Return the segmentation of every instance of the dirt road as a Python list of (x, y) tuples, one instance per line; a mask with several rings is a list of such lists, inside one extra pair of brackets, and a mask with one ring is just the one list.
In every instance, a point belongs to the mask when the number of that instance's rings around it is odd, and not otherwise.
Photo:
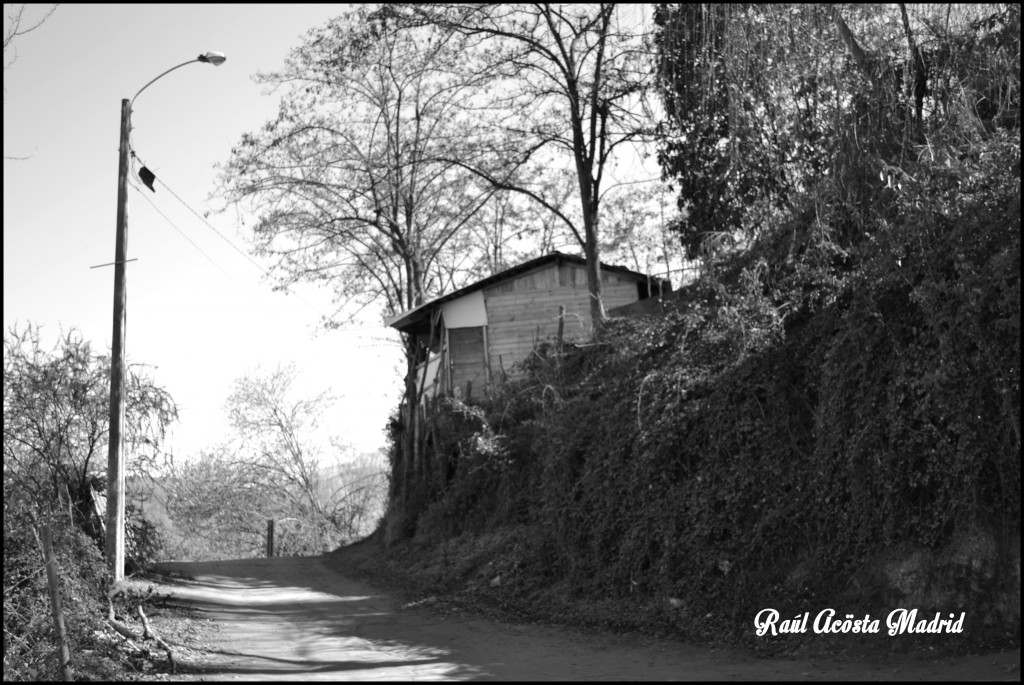
[(950, 660), (909, 660), (873, 663), (759, 659), (741, 652), (691, 646), (675, 641), (579, 633), (565, 628), (507, 624), (481, 618), (442, 615), (425, 606), (406, 606), (376, 588), (344, 576), (336, 557), (282, 558), (215, 562), (162, 564), (160, 569), (191, 578), (162, 588), (218, 624), (213, 644), (203, 646), (202, 674), (182, 677), (191, 680), (820, 680), (1020, 680), (1020, 651)]

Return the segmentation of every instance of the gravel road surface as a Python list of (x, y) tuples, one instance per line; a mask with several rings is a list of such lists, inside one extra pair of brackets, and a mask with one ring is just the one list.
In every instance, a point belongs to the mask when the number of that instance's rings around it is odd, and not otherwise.
[(1020, 680), (1020, 650), (996, 655), (932, 659), (912, 658), (838, 662), (802, 659), (762, 659), (741, 651), (687, 645), (678, 641), (583, 632), (561, 627), (511, 624), (484, 618), (433, 611), (429, 603), (409, 606), (368, 584), (345, 576), (342, 556), (160, 564), (161, 571), (181, 578), (160, 588), (208, 618), (205, 643), (195, 645), (200, 671), (177, 677), (186, 680), (784, 680)]

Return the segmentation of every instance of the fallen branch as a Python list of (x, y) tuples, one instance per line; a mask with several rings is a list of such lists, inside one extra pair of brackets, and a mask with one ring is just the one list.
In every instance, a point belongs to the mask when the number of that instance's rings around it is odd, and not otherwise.
[(108, 618), (108, 624), (125, 640), (127, 644), (133, 651), (138, 652), (142, 650), (133, 642), (138, 639), (134, 632), (124, 624), (113, 618), (113, 609), (111, 606)]
[(164, 640), (159, 637), (152, 629), (148, 619), (144, 611), (141, 603), (137, 605), (137, 612), (143, 624), (143, 638), (152, 640), (166, 652), (172, 673), (176, 673), (176, 663), (171, 649)]
[[(177, 666), (170, 646), (154, 632), (144, 611), (141, 603), (137, 604), (137, 613), (142, 622), (143, 628), (141, 638), (130, 628), (116, 618), (112, 599), (122, 593), (128, 594), (126, 588), (114, 586), (108, 594), (108, 623), (127, 643), (130, 648), (135, 651), (142, 651), (133, 641), (141, 639), (153, 641), (166, 652), (172, 673), (176, 673)], [(153, 595), (152, 588), (146, 598)]]

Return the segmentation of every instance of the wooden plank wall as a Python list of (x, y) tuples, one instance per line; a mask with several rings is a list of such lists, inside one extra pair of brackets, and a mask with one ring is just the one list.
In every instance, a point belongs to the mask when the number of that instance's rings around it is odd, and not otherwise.
[[(564, 264), (548, 264), (535, 271), (531, 271), (485, 289), (484, 294), (488, 317), (488, 337), (491, 369), (496, 372), (500, 366), (510, 373), (512, 364), (525, 360), (532, 350), (536, 341), (553, 340), (557, 338), (559, 306), (566, 306), (566, 316), (563, 336), (566, 342), (585, 342), (591, 338), (590, 302), (584, 265)], [(639, 296), (636, 281), (620, 274), (604, 271), (602, 293), (606, 309), (621, 306), (637, 301)]]

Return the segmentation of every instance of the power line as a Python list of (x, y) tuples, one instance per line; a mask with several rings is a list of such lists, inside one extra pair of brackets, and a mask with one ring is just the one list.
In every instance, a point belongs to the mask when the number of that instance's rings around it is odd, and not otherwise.
[(219, 231), (171, 189), (168, 185), (158, 178), (157, 181), (174, 197), (208, 227), (212, 230), (235, 250), (251, 263), (267, 277), (272, 278), (270, 273), (254, 260), (243, 250), (237, 246)]
[(160, 209), (154, 202), (133, 183), (132, 187), (144, 198), (163, 219), (213, 265), (224, 274), (251, 298), (264, 308), (270, 311), (270, 308), (264, 303), (259, 300), (224, 268), (215, 260), (209, 255), (170, 219)]
[[(243, 250), (238, 247), (219, 231), (179, 196), (161, 179), (158, 176), (155, 180), (192, 213), (209, 228), (252, 264), (262, 273), (269, 278), (271, 278), (270, 273), (265, 270), (262, 266), (255, 261)], [(137, 158), (145, 164), (143, 160), (133, 150), (132, 159)]]
[[(197, 218), (260, 271), (263, 275), (272, 280), (271, 274), (254, 260), (243, 250), (236, 245), (219, 231), (208, 221), (184, 200), (169, 186), (161, 178), (155, 179), (176, 199)], [(194, 242), (190, 239), (157, 208), (158, 213), (166, 220), (209, 260), (241, 287), (245, 288), (210, 257)], [(314, 312), (326, 321), (330, 319), (322, 311), (296, 292), (292, 292), (295, 296)], [(140, 194), (156, 209), (156, 205), (140, 190)], [(138, 158), (145, 165), (144, 161), (136, 154), (132, 156)], [(252, 294), (247, 292), (249, 296), (254, 298)], [(267, 306), (260, 303), (263, 307)]]
[[(269, 307), (263, 302), (258, 300), (240, 283), (227, 271), (205, 252), (164, 214), (142, 190), (133, 183), (132, 185), (163, 218), (205, 257), (242, 289), (246, 291), (247, 295), (258, 302), (261, 306), (270, 311)], [(195, 216), (256, 267), (262, 273), (270, 279), (272, 275), (256, 262), (224, 235), (169, 187), (165, 182), (157, 178), (160, 184)], [(379, 333), (382, 326), (367, 325), (352, 327), (339, 327), (337, 332), (346, 333), (361, 333), (366, 331)], [(298, 293), (293, 291), (295, 296), (325, 321), (329, 320), (328, 316)], [(393, 341), (376, 337), (374, 339), (376, 343)], [(144, 164), (140, 157), (138, 159)]]
[[(219, 231), (208, 221), (178, 195), (165, 183), (161, 180), (157, 179), (160, 184), (195, 216), (209, 228), (226, 242), (237, 252), (243, 256), (261, 272), (265, 276), (271, 281), (273, 277), (270, 273), (255, 261), (244, 251), (236, 245)], [(301, 301), (315, 313), (319, 315), (324, 321), (328, 321), (329, 317), (297, 292), (293, 291), (294, 296)]]

